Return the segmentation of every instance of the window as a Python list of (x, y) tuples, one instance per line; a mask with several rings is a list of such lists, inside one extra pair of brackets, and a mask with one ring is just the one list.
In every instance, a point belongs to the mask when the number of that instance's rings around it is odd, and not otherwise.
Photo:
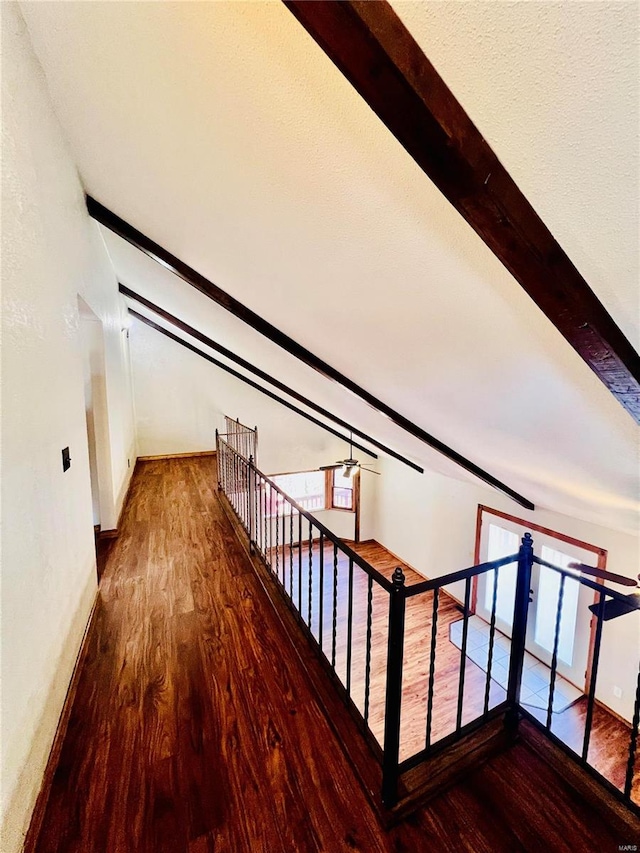
[[(326, 509), (325, 475), (323, 471), (312, 471), (278, 475), (272, 477), (273, 482), (304, 509), (311, 512)], [(270, 515), (283, 514), (290, 515), (290, 505), (277, 491), (269, 489), (271, 493), (269, 503)]]
[[(299, 472), (271, 476), (272, 481), (287, 495), (295, 501), (304, 509), (310, 512), (334, 509), (355, 513), (358, 500), (358, 472), (353, 472), (350, 477), (343, 476), (343, 467), (331, 470)], [(267, 486), (267, 516), (290, 515), (291, 505), (276, 491)]]
[(330, 507), (332, 508), (353, 511), (354, 507), (354, 478), (358, 473), (352, 472), (350, 477), (344, 476), (342, 467), (328, 472), (330, 476)]

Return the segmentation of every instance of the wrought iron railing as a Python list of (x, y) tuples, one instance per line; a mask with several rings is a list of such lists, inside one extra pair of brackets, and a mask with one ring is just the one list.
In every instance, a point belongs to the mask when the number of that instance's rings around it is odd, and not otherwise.
[(226, 432), (221, 434), (232, 448), (243, 457), (247, 458), (251, 457), (256, 465), (258, 464), (258, 426), (252, 428), (240, 423), (239, 419), (233, 419), (225, 414), (225, 426)]
[[(401, 776), (499, 716), (513, 729), (524, 716), (573, 756), (631, 808), (638, 810), (633, 791), (640, 698), (640, 674), (629, 736), (624, 781), (613, 784), (588, 760), (606, 599), (629, 599), (616, 591), (535, 557), (530, 533), (525, 535), (518, 553), (435, 578), (407, 585), (402, 568), (396, 568), (391, 579), (378, 571), (255, 467), (251, 454), (245, 456), (219, 434), (216, 442), (219, 487), (248, 537), (250, 549), (269, 570), (303, 630), (330, 671), (341, 694), (382, 765), (382, 800), (387, 808), (396, 805)], [(599, 595), (595, 615), (597, 620), (583, 740), (579, 750), (562, 741), (551, 729), (565, 582), (568, 575)], [(535, 562), (560, 574), (548, 705), (542, 720), (524, 706), (521, 695), (532, 567)], [(473, 580), (493, 572), (493, 590), (486, 659), (482, 670), (469, 659), (470, 626)], [(495, 680), (497, 644), (506, 641), (495, 624), (500, 569), (515, 564), (517, 569), (507, 675), (501, 687)], [(463, 600), (458, 658), (439, 623), (441, 610), (454, 608), (454, 598)], [(416, 607), (424, 634), (416, 650), (415, 626), (408, 636), (405, 629), (407, 609)], [(440, 658), (455, 661), (447, 689), (439, 692)], [(412, 643), (411, 653), (420, 655), (418, 683), (407, 675), (416, 670), (416, 660), (407, 660), (407, 639)], [(416, 723), (416, 683), (423, 694)], [(451, 701), (450, 681), (458, 684), (455, 699)], [(422, 731), (422, 745), (418, 745), (415, 729)], [(411, 706), (405, 714), (405, 705), (410, 693)], [(467, 690), (469, 678), (473, 677), (473, 690)]]

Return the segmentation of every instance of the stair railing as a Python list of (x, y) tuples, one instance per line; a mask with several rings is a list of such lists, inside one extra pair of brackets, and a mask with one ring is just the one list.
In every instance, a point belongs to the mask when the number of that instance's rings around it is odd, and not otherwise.
[[(256, 467), (250, 454), (244, 457), (225, 436), (216, 433), (218, 486), (248, 537), (251, 553), (259, 557), (274, 578), (281, 594), (294, 611), (300, 626), (328, 668), (339, 691), (382, 765), (382, 801), (388, 809), (397, 805), (402, 776), (499, 717), (512, 732), (526, 718), (637, 813), (639, 790), (635, 770), (640, 712), (640, 670), (638, 680), (624, 772), (611, 781), (588, 755), (596, 703), (598, 668), (607, 598), (629, 604), (628, 596), (534, 556), (532, 536), (526, 532), (518, 553), (407, 586), (402, 568), (396, 568), (389, 580), (295, 501)], [(568, 744), (553, 732), (554, 687), (558, 676), (558, 650), (564, 601), (563, 593), (568, 577), (594, 590), (599, 597), (594, 614), (597, 621), (583, 737), (579, 746)], [(560, 574), (548, 707), (537, 715), (521, 698), (532, 571), (535, 563)], [(406, 613), (416, 603), (420, 606), (428, 660), (424, 660), (424, 746), (405, 755), (402, 750), (404, 726), (416, 723), (403, 715), (403, 692), (416, 686), (406, 684)], [(482, 669), (470, 658), (473, 579), (492, 574), (493, 585), (486, 657)], [(450, 636), (439, 623), (440, 610), (453, 607), (456, 599), (462, 601), (456, 700), (439, 693), (438, 656), (444, 649), (451, 660)], [(496, 679), (497, 653), (508, 639), (497, 629), (498, 580), (502, 569), (515, 565), (517, 573), (513, 603), (508, 672), (499, 684)], [(476, 690), (471, 697), (465, 683), (473, 672)], [(480, 691), (476, 667), (484, 672)]]
[(258, 454), (258, 427), (249, 427), (243, 424), (236, 418), (235, 420), (225, 414), (225, 426), (226, 432), (221, 434), (225, 438), (232, 448), (242, 456), (246, 458), (252, 457), (253, 461), (257, 466)]

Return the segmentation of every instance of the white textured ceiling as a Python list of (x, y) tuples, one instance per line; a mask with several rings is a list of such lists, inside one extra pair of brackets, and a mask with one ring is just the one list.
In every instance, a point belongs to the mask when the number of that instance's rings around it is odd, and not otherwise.
[[(262, 3), (23, 3), (22, 7), (87, 192), (376, 395), (537, 503), (619, 529), (638, 529), (638, 437), (634, 423), (473, 232), (453, 210), (280, 2)], [(637, 343), (639, 335), (637, 264), (637, 23), (630, 3), (432, 3), (393, 4), (478, 126), (627, 335)], [(456, 469), (253, 332), (118, 239), (105, 236), (121, 279), (344, 416), (348, 415), (398, 449), (458, 477)]]

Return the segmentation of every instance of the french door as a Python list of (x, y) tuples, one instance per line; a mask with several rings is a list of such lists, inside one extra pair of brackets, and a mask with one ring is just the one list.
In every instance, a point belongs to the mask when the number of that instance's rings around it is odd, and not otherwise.
[[(568, 577), (564, 586), (562, 613), (559, 635), (557, 672), (584, 692), (585, 687), (590, 645), (592, 615), (588, 608), (594, 601), (594, 590)], [(553, 653), (561, 575), (553, 570), (533, 564), (526, 642), (526, 651), (550, 667)], [(524, 533), (532, 529), (525, 524), (484, 513), (480, 536), (480, 562), (491, 561), (517, 552)], [(595, 566), (597, 562), (597, 553), (539, 531), (533, 531), (534, 553), (541, 558), (562, 568), (568, 568), (569, 563), (576, 561)], [(496, 628), (511, 637), (517, 569), (516, 563), (499, 569), (496, 599)], [(493, 571), (479, 577), (476, 594), (476, 614), (487, 621), (491, 620), (495, 578)]]

